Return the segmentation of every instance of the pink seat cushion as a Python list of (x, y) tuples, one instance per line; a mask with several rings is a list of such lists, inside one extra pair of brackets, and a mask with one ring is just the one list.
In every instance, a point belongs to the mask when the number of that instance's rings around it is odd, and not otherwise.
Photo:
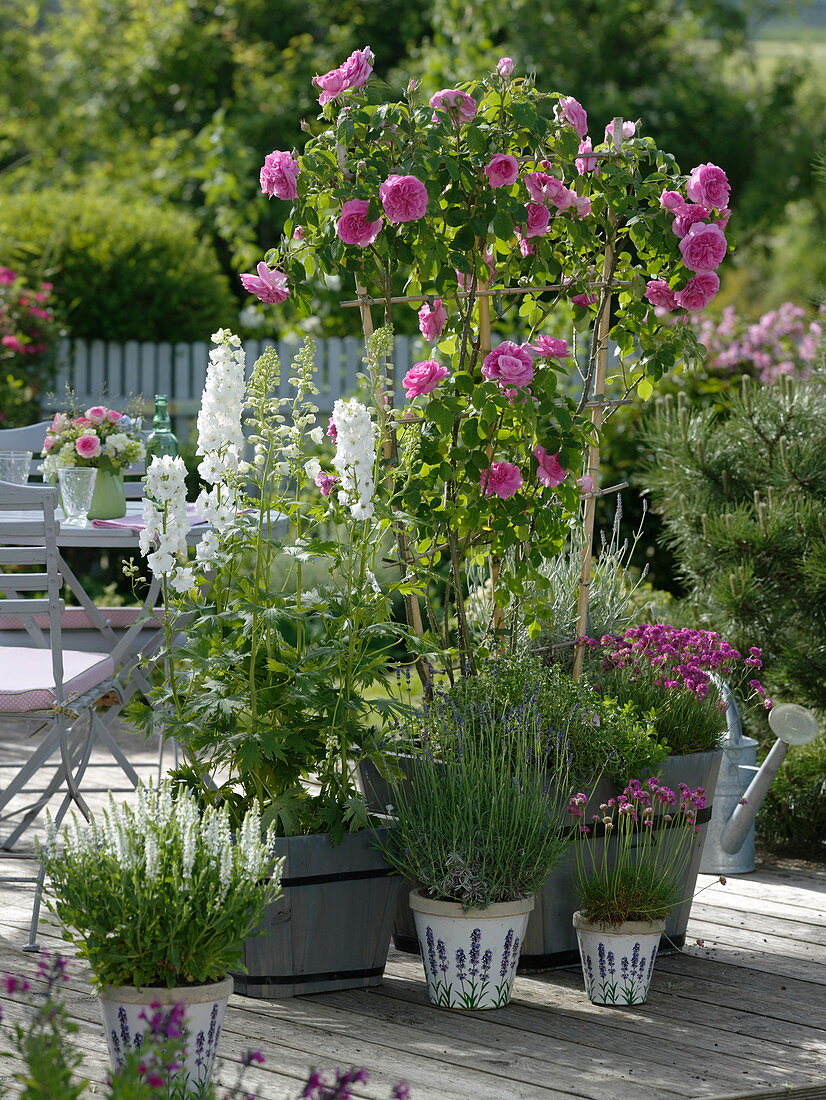
[[(0, 650), (0, 713), (27, 713), (51, 708), (55, 701), (55, 687), (51, 651), (47, 649), (3, 646)], [(114, 670), (112, 659), (108, 655), (71, 650), (63, 652), (64, 678), (64, 699), (68, 702), (111, 677)]]

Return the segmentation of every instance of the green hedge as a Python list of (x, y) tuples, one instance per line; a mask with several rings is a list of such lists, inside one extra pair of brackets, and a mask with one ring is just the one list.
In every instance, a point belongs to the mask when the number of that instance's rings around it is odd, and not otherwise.
[(237, 305), (213, 248), (201, 239), (198, 222), (185, 211), (149, 200), (88, 189), (73, 190), (53, 189), (0, 195), (0, 262), (48, 271), (71, 336), (114, 340), (171, 341), (205, 340), (219, 327), (237, 324)]

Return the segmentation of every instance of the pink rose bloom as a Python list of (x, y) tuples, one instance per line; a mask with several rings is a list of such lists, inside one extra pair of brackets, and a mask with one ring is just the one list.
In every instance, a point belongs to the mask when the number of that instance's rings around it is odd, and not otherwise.
[(52, 450), (57, 445), (57, 438), (51, 434), (46, 434), (42, 448), (42, 452), (46, 453)]
[(116, 424), (121, 418), (122, 420), (124, 414), (112, 409), (108, 409), (106, 415), (106, 419), (109, 423)]
[(287, 286), (287, 275), (277, 270), (271, 270), (265, 262), (261, 261), (257, 266), (257, 275), (246, 273), (240, 275), (240, 279), (245, 289), (256, 296), (265, 304), (273, 304), (282, 302), (290, 295)]
[(27, 349), (21, 342), (17, 336), (13, 335), (4, 335), (0, 341), (4, 347), (8, 348), (12, 351), (19, 353), (25, 353)]
[(71, 422), (73, 426), (90, 427), (94, 427), (94, 422), (90, 420), (84, 416), (80, 416), (75, 418)]
[(293, 239), (298, 240), (303, 240), (305, 236), (305, 231), (303, 227), (299, 225), (300, 226), (296, 226), (293, 232)]
[(519, 163), (515, 157), (505, 154), (495, 154), (484, 168), (484, 172), (492, 189), (513, 184), (519, 176)]
[(571, 297), (572, 304), (583, 307), (587, 307), (597, 302), (597, 295), (585, 292)]
[(402, 385), (405, 389), (407, 398), (411, 399), (431, 393), (450, 373), (449, 369), (434, 360), (426, 360), (415, 364), (408, 371), (402, 380)]
[(17, 277), (15, 272), (11, 269), (4, 266), (0, 266), (0, 284), (11, 285), (16, 281)]
[(566, 340), (551, 337), (546, 335), (543, 335), (538, 337), (533, 345), (530, 345), (539, 356), (549, 358), (563, 358), (568, 356), (569, 352), (568, 344)]
[(314, 483), (320, 490), (322, 496), (327, 497), (332, 491), (339, 479), (339, 475), (320, 472), (314, 479)]
[(730, 187), (725, 171), (714, 164), (707, 163), (695, 167), (691, 173), (686, 187), (687, 195), (693, 202), (714, 208), (723, 209), (728, 206)]
[(675, 214), (679, 213), (687, 204), (685, 199), (679, 192), (670, 190), (664, 190), (660, 197), (660, 204), (668, 211)]
[(536, 247), (534, 243), (524, 237), (520, 229), (517, 227), (516, 232), (516, 236), (519, 242), (520, 253), (523, 258), (526, 258), (535, 253)]
[[(634, 136), (636, 132), (636, 123), (629, 121), (623, 121), (622, 128), (622, 139), (627, 140)], [(605, 142), (611, 142), (614, 134), (613, 119), (605, 128), (604, 138)]]
[(481, 473), (479, 482), (486, 498), (495, 495), (502, 499), (507, 499), (519, 491), (523, 483), (523, 477), (517, 466), (504, 461), (492, 463), (489, 468)]
[(76, 439), (75, 448), (79, 456), (86, 459), (96, 458), (101, 452), (101, 442), (99, 438), (96, 434), (85, 434)]
[(50, 431), (58, 434), (62, 432), (69, 422), (65, 413), (56, 413), (54, 416)]
[(382, 228), (382, 223), (381, 219), (371, 222), (365, 220), (370, 203), (366, 200), (353, 199), (347, 201), (343, 204), (340, 216), (336, 224), (336, 230), (339, 237), (345, 244), (361, 247), (367, 247), (375, 240)]
[(581, 196), (571, 192), (574, 196), (571, 208), (576, 210), (578, 218), (581, 220), (591, 214), (592, 210), (591, 199), (587, 196)]
[(709, 211), (706, 207), (695, 204), (685, 204), (675, 217), (672, 226), (673, 231), (677, 237), (682, 238), (687, 234), (692, 225), (704, 220), (709, 215)]
[(435, 298), (432, 304), (425, 303), (418, 312), (419, 328), (424, 338), (431, 343), (435, 342), (441, 334), (447, 319), (447, 314), (440, 298)]
[[(597, 166), (598, 164), (597, 158), (590, 156), (580, 156), (575, 160), (575, 164), (578, 174), (582, 175), (590, 171), (594, 171), (598, 175), (600, 171)], [(593, 152), (593, 148), (591, 139), (587, 137), (581, 141), (578, 150), (580, 154), (589, 154)]]
[(394, 224), (418, 220), (426, 213), (428, 201), (427, 191), (424, 183), (413, 175), (400, 176), (391, 174), (380, 186), (379, 195), (388, 221)]
[(539, 172), (530, 174), (525, 177), (525, 183), (531, 199), (535, 202), (549, 202), (561, 210), (567, 209), (574, 202), (575, 194), (563, 182), (548, 174)]
[(586, 137), (588, 127), (587, 112), (574, 97), (562, 97), (555, 106), (554, 113), (557, 121), (565, 123), (574, 129), (574, 130), (582, 140)]
[(546, 187), (551, 181), (558, 183), (555, 179), (545, 172), (534, 172), (526, 175), (524, 179), (525, 185), (531, 200), (538, 203), (543, 203), (547, 200)]
[(596, 485), (593, 477), (589, 475), (585, 475), (577, 479), (577, 483), (580, 487), (583, 493), (590, 493), (595, 491)]
[(714, 224), (718, 225), (721, 229), (725, 229), (731, 217), (732, 213), (731, 209), (723, 209)]
[(523, 232), (525, 238), (545, 235), (547, 233), (550, 221), (550, 214), (547, 207), (543, 204), (537, 203), (529, 203), (526, 208), (527, 212), (527, 222)]
[(108, 410), (102, 406), (95, 406), (86, 410), (85, 415), (86, 420), (93, 424), (101, 424), (107, 417)]
[(368, 47), (361, 50), (355, 50), (341, 66), (322, 76), (315, 76), (312, 82), (321, 89), (322, 93), (319, 97), (319, 104), (323, 106), (346, 90), (359, 88), (367, 82), (371, 73), (374, 59), (373, 51)]
[(487, 380), (497, 382), (502, 388), (527, 385), (534, 377), (533, 356), (529, 345), (520, 345), (510, 341), (505, 341), (485, 356), (482, 367), (482, 374)]
[(259, 175), (261, 191), (270, 197), (275, 197), (285, 200), (294, 200), (298, 195), (296, 183), (300, 170), (299, 165), (290, 152), (276, 150), (267, 155)]
[(568, 471), (563, 468), (559, 461), (559, 452), (550, 456), (542, 446), (537, 445), (533, 452), (538, 464), (537, 473), (537, 479), (543, 486), (555, 488), (567, 477)]
[(346, 89), (345, 79), (341, 69), (337, 68), (322, 76), (314, 76), (312, 82), (323, 92), (319, 97), (318, 103), (322, 106), (339, 96)]
[(695, 223), (679, 243), (684, 265), (691, 270), (698, 272), (705, 272), (715, 270), (725, 257), (727, 250), (727, 243), (725, 235), (717, 225), (701, 223)]
[(691, 278), (682, 290), (676, 293), (676, 298), (678, 306), (691, 312), (698, 312), (705, 308), (718, 292), (720, 287), (719, 277), (713, 272), (701, 272)]
[[(429, 105), (437, 110), (441, 110), (445, 112), (458, 124), (470, 122), (475, 116), (477, 111), (477, 102), (467, 93), (457, 89), (445, 89), (434, 94), (429, 101)], [(439, 121), (439, 116), (434, 112), (432, 118), (434, 122)]]
[(670, 311), (679, 307), (674, 293), (663, 280), (655, 279), (648, 282), (645, 292), (645, 298), (653, 305)]
[(497, 72), (500, 77), (507, 78), (511, 76), (514, 70), (514, 63), (512, 59), (508, 57), (502, 57), (497, 64)]

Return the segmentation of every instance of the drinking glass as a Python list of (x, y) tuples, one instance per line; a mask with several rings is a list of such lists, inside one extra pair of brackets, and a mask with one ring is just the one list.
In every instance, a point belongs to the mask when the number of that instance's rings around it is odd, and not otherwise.
[(20, 485), (24, 485), (28, 482), (33, 452), (29, 451), (0, 451), (0, 481)]
[(63, 526), (89, 527), (88, 513), (91, 503), (97, 471), (95, 468), (83, 467), (58, 468), (59, 485), (65, 519), (61, 521)]

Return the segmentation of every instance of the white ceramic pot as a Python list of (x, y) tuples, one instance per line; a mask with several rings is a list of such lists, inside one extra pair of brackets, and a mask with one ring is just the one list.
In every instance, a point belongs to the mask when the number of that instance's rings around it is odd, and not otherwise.
[(198, 986), (165, 988), (157, 987), (100, 987), (99, 1000), (111, 1065), (114, 1071), (123, 1066), (127, 1051), (143, 1046), (147, 1028), (158, 1007), (165, 1012), (177, 1004), (184, 1004), (184, 1043), (186, 1054), (182, 1066), (175, 1076), (176, 1081), (185, 1078), (187, 1091), (198, 1091), (209, 1081), (218, 1045), (228, 999), (233, 989), (232, 977), (219, 982)]
[(413, 911), (430, 1001), (438, 1007), (457, 1009), (484, 1009), (502, 1007), (509, 1002), (528, 917), (534, 905), (534, 896), (510, 902), (492, 904), (488, 908), (463, 911), (459, 903), (427, 899), (416, 888), (410, 892), (410, 906)]
[(579, 910), (573, 914), (573, 923), (576, 930), (586, 990), (592, 1003), (608, 1005), (639, 1004), (646, 1000), (661, 936), (665, 926), (665, 920), (629, 922), (606, 926), (589, 922)]

